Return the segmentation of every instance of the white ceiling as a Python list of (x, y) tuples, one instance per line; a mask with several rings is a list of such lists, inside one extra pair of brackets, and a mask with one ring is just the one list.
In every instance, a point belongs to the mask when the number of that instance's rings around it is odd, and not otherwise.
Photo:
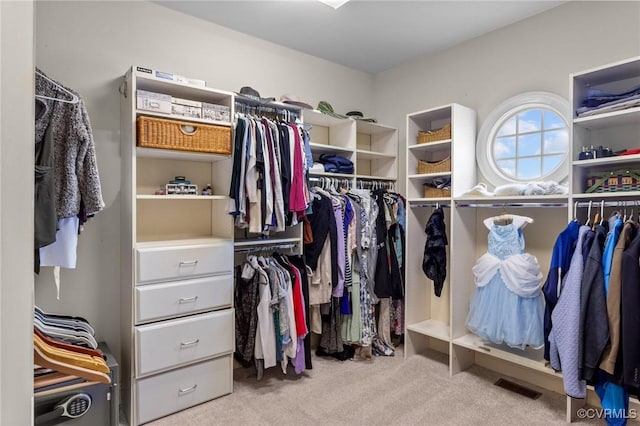
[(281, 45), (355, 69), (374, 74), (411, 60), (455, 45), (560, 5), (566, 1), (529, 1), (521, 0), (483, 1), (375, 1), (353, 0), (336, 10), (317, 1), (308, 0), (270, 1), (161, 1), (156, 2), (172, 9)]

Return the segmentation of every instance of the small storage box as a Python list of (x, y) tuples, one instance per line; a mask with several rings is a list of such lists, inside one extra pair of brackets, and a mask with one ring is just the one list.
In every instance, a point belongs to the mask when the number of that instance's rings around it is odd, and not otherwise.
[(203, 103), (202, 108), (203, 118), (207, 120), (218, 121), (230, 121), (230, 111), (229, 107), (222, 105)]
[(137, 118), (137, 144), (141, 147), (167, 149), (222, 154), (231, 155), (231, 127), (219, 126), (142, 116)]
[(434, 188), (429, 186), (425, 186), (424, 189), (425, 194), (424, 195), (425, 198), (446, 198), (451, 197), (451, 193), (450, 188)]
[(169, 95), (158, 93), (141, 90), (137, 90), (136, 94), (137, 98), (137, 109), (161, 113), (170, 114), (172, 109), (171, 100), (171, 96)]
[(586, 193), (617, 192), (637, 191), (640, 190), (640, 170), (636, 169), (630, 170), (617, 170), (587, 177), (587, 188)]
[(417, 142), (420, 144), (450, 139), (451, 137), (451, 124), (448, 124), (437, 130), (425, 131), (418, 131), (418, 138)]
[(452, 158), (448, 157), (442, 160), (433, 162), (429, 162), (418, 160), (418, 164), (417, 171), (418, 174), (427, 174), (434, 173), (451, 172), (451, 159)]

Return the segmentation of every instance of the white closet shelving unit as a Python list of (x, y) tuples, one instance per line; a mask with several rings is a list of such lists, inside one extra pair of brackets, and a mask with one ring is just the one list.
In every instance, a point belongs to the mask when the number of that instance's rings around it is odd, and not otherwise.
[(585, 97), (588, 89), (599, 89), (611, 92), (622, 92), (640, 84), (640, 57), (630, 59), (570, 75), (570, 97), (573, 105), (572, 142), (573, 151), (572, 184), (573, 199), (577, 201), (623, 200), (636, 201), (640, 196), (640, 190), (626, 191), (586, 193), (587, 185), (587, 178), (593, 174), (615, 170), (634, 169), (640, 168), (640, 155), (635, 155), (578, 160), (578, 156), (583, 146), (596, 148), (600, 146), (608, 147), (615, 151), (640, 147), (640, 106), (613, 112), (606, 112), (578, 118), (575, 111)]
[(344, 119), (333, 117), (315, 110), (303, 109), (303, 115), (304, 125), (310, 125), (310, 145), (315, 161), (323, 154), (334, 154), (350, 159), (354, 164), (355, 173), (351, 174), (320, 172), (312, 172), (311, 177), (327, 177), (347, 180), (356, 188), (358, 180), (377, 180), (389, 182), (397, 182), (398, 168), (398, 129), (386, 125), (348, 118)]
[[(405, 357), (424, 351), (428, 347), (448, 353), (451, 336), (451, 303), (452, 287), (451, 283), (453, 239), (451, 227), (452, 196), (425, 198), (424, 184), (431, 179), (445, 177), (451, 178), (451, 194), (458, 194), (475, 185), (475, 150), (476, 112), (457, 103), (444, 106), (408, 114), (407, 119), (407, 161), (406, 197), (408, 201), (407, 220), (405, 283), (406, 287), (405, 304)], [(447, 251), (447, 277), (440, 298), (435, 295), (432, 281), (427, 278), (422, 269), (422, 263), (426, 237), (424, 230), (427, 221), (437, 204), (444, 205), (445, 224), (449, 240)], [(418, 143), (418, 131), (433, 131), (448, 124), (451, 124), (451, 138), (427, 143)], [(418, 161), (438, 162), (442, 160), (451, 157), (452, 170), (435, 173), (418, 174)]]
[[(232, 392), (233, 380), (234, 321), (233, 300), (233, 223), (226, 211), (229, 200), (227, 196), (231, 171), (231, 156), (138, 147), (136, 141), (136, 119), (141, 116), (151, 116), (218, 125), (231, 129), (232, 123), (185, 119), (136, 109), (136, 90), (145, 90), (229, 107), (233, 117), (233, 93), (156, 78), (133, 67), (126, 73), (121, 90), (122, 183), (121, 188), (122, 211), (121, 222), (121, 330), (122, 352), (121, 367), (122, 405), (130, 424), (140, 424)], [(203, 196), (154, 195), (155, 191), (177, 175), (185, 176), (200, 188), (212, 183), (215, 195)]]
[[(487, 249), (487, 230), (482, 223), (483, 219), (496, 214), (495, 206), (512, 206), (525, 207), (516, 213), (536, 217), (536, 222), (541, 231), (537, 233), (530, 224), (525, 231), (527, 250), (538, 257), (545, 276), (548, 260), (544, 255), (553, 245), (548, 235), (557, 235), (555, 228), (545, 225), (550, 221), (556, 224), (558, 233), (566, 224), (567, 196), (533, 197), (465, 197), (461, 195), (476, 184), (476, 113), (472, 110), (456, 103), (407, 115), (407, 196), (409, 200), (407, 242), (407, 253), (413, 253), (407, 258), (406, 279), (406, 324), (405, 357), (422, 352), (427, 348), (449, 354), (448, 362), (451, 376), (476, 364), (543, 386), (550, 387), (547, 376), (561, 377), (544, 363), (542, 351), (521, 351), (504, 346), (488, 344), (467, 330), (465, 324), (475, 287), (472, 268), (476, 261)], [(428, 219), (437, 205), (444, 205), (445, 225), (449, 243), (447, 251), (447, 277), (440, 297), (435, 296), (433, 283), (421, 269), (426, 236), (424, 229)], [(451, 195), (442, 197), (424, 197), (424, 184), (433, 178), (451, 177)], [(451, 123), (451, 139), (419, 144), (417, 140), (418, 131), (434, 130)], [(419, 160), (433, 162), (440, 161), (451, 156), (451, 171), (423, 174), (416, 173)], [(561, 391), (561, 382), (556, 380), (554, 390)], [(540, 373), (544, 378), (534, 377), (531, 373)], [(560, 208), (538, 209), (539, 206)]]
[[(570, 97), (573, 115), (571, 128), (572, 144), (572, 204), (579, 203), (582, 207), (592, 201), (594, 213), (602, 205), (605, 210), (605, 219), (614, 210), (633, 210), (638, 213), (640, 204), (640, 190), (595, 192), (586, 193), (588, 177), (605, 172), (640, 169), (640, 154), (628, 155), (581, 160), (577, 158), (583, 146), (596, 148), (600, 146), (608, 147), (615, 152), (627, 149), (640, 148), (640, 106), (617, 111), (603, 112), (588, 116), (578, 117), (576, 111), (585, 97), (588, 89), (600, 89), (608, 92), (621, 93), (640, 85), (640, 56), (576, 73), (570, 75)], [(568, 418), (575, 419), (575, 411), (585, 402), (568, 398)], [(590, 385), (586, 402), (597, 406), (599, 402)], [(636, 398), (631, 398), (631, 403), (637, 411), (640, 404)], [(619, 178), (615, 173), (610, 184), (615, 185)]]
[[(488, 231), (482, 223), (485, 218), (497, 214), (490, 207), (518, 208), (515, 213), (532, 217), (536, 220), (523, 230), (527, 251), (537, 257), (545, 280), (555, 239), (574, 215), (574, 202), (579, 202), (581, 208), (591, 200), (595, 209), (603, 200), (611, 209), (624, 202), (631, 206), (640, 200), (640, 191), (610, 192), (587, 194), (587, 177), (593, 173), (629, 168), (640, 168), (640, 155), (583, 160), (576, 160), (583, 146), (608, 146), (615, 151), (640, 147), (640, 107), (579, 118), (574, 116), (569, 126), (571, 134), (570, 156), (574, 159), (569, 172), (570, 195), (564, 196), (496, 197), (462, 197), (461, 193), (472, 187), (476, 182), (464, 172), (475, 169), (475, 130), (464, 139), (455, 131), (461, 123), (451, 108), (452, 139), (420, 145), (415, 143), (417, 131), (437, 128), (447, 122), (447, 114), (437, 115), (442, 108), (407, 115), (407, 195), (412, 207), (408, 213), (407, 252), (414, 254), (407, 259), (406, 345), (405, 352), (408, 357), (427, 348), (449, 353), (449, 369), (452, 375), (477, 364), (514, 378), (563, 394), (562, 374), (554, 371), (544, 359), (542, 350), (520, 350), (485, 342), (467, 330), (465, 324), (475, 287), (472, 268), (479, 256), (486, 252)], [(432, 284), (420, 269), (425, 239), (424, 226), (437, 202), (451, 207), (450, 212), (445, 211), (449, 241), (447, 279), (440, 300), (434, 296)], [(590, 87), (616, 92), (623, 91), (640, 84), (640, 57), (570, 75), (572, 109), (574, 113)], [(421, 185), (430, 178), (452, 176), (452, 198), (423, 198)], [(418, 160), (437, 161), (450, 155), (452, 159), (452, 172), (429, 175), (414, 174)], [(592, 391), (586, 401), (567, 398), (565, 419), (569, 422), (576, 420), (576, 410), (585, 403), (600, 404)], [(459, 155), (466, 159), (472, 158), (470, 163), (461, 162)], [(578, 211), (586, 220), (586, 209)], [(440, 120), (434, 125), (429, 122), (435, 118)]]

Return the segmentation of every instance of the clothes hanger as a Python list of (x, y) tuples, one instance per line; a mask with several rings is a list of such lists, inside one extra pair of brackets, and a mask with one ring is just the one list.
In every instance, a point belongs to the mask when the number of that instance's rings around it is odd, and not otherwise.
[(604, 200), (601, 200), (600, 218), (600, 220), (599, 225), (602, 226), (604, 219), (604, 204), (605, 204)]
[(110, 369), (101, 355), (96, 357), (70, 350), (58, 348), (50, 345), (47, 343), (34, 333), (33, 337), (34, 341), (34, 345), (38, 347), (43, 354), (51, 359), (73, 366), (79, 367), (108, 374)]
[(597, 224), (601, 221), (603, 214), (603, 205), (601, 202), (601, 210), (600, 212), (596, 211), (593, 223), (591, 227), (592, 231), (595, 231), (595, 228)]
[(577, 215), (578, 201), (574, 202), (574, 210), (573, 221), (578, 221), (577, 216)]
[(35, 94), (35, 97), (42, 99), (54, 100), (59, 102), (73, 104), (78, 104), (79, 100), (78, 96), (61, 85), (48, 77), (38, 70), (36, 69), (35, 73), (37, 75), (50, 83), (65, 94), (71, 97), (70, 100), (58, 98), (51, 97), (43, 95)]
[(103, 355), (100, 350), (96, 349), (97, 350), (87, 348), (80, 346), (67, 343), (53, 339), (49, 337), (38, 329), (34, 327), (34, 333), (42, 340), (49, 345), (57, 348), (70, 350), (96, 357), (102, 357)]
[(592, 204), (592, 200), (590, 200), (588, 205), (588, 209), (587, 220), (585, 224), (587, 226), (589, 226), (591, 223), (591, 214)]
[(43, 352), (35, 341), (36, 337), (34, 333), (34, 343), (33, 347), (34, 363), (42, 367), (49, 368), (56, 371), (84, 378), (90, 381), (93, 381), (101, 383), (110, 384), (112, 379), (105, 373), (61, 362), (51, 358)]

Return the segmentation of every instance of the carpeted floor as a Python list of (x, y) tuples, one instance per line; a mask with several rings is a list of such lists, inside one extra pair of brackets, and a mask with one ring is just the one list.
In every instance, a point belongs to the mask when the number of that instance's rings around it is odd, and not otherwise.
[[(297, 377), (291, 368), (285, 376), (280, 369), (273, 368), (267, 371), (261, 381), (256, 381), (254, 369), (235, 369), (234, 374), (234, 393), (152, 422), (152, 426), (226, 425), (428, 425), (565, 425), (565, 396), (537, 389), (543, 395), (533, 400), (494, 385), (499, 375), (477, 366), (449, 378), (446, 355), (431, 352), (428, 356), (416, 355), (405, 360), (401, 351), (396, 351), (396, 357), (375, 357), (370, 360), (351, 360), (342, 362), (331, 358), (320, 358), (314, 355), (313, 363), (314, 369)], [(592, 424), (605, 424), (605, 421), (593, 421)]]

